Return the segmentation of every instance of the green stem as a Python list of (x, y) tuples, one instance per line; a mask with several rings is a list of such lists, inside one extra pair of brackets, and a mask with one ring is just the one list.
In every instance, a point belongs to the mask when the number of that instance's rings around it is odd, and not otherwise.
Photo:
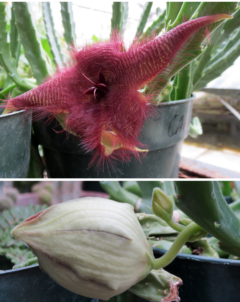
[(170, 221), (166, 221), (170, 227), (171, 227), (175, 230), (179, 232), (183, 231), (183, 230), (187, 227), (178, 223), (172, 218)]
[(32, 19), (31, 12), (29, 8), (29, 4), (26, 2), (13, 2), (13, 6), (16, 23), (17, 29), (19, 33), (24, 50), (25, 55), (32, 69), (34, 76), (36, 79), (38, 84), (41, 84), (47, 76), (48, 77), (51, 73), (51, 67), (47, 60), (45, 52), (41, 44), (39, 36)]
[(153, 2), (146, 2), (143, 12), (141, 17), (140, 22), (138, 26), (137, 31), (135, 35), (135, 37), (141, 37), (139, 36), (143, 34), (143, 31), (148, 20), (149, 15), (153, 4)]
[(118, 181), (100, 181), (100, 184), (105, 191), (110, 195), (110, 198), (119, 202), (128, 203), (134, 206), (134, 208), (135, 208), (140, 198), (134, 194), (133, 194), (122, 188)]
[(9, 86), (0, 92), (0, 99), (3, 98), (5, 98), (5, 94), (8, 94), (12, 89), (16, 87), (16, 84), (13, 84)]
[(28, 83), (23, 79), (19, 76), (15, 63), (12, 58), (10, 51), (10, 45), (8, 42), (8, 37), (6, 15), (5, 9), (6, 7), (6, 3), (4, 2), (0, 2), (0, 46), (1, 44), (0, 51), (0, 61), (8, 75), (17, 86), (22, 89), (26, 91), (31, 89), (34, 87), (29, 83)]
[(76, 42), (75, 23), (73, 19), (73, 14), (72, 3), (70, 2), (60, 2), (61, 6), (62, 24), (63, 22), (64, 32), (64, 36), (65, 40), (68, 45), (75, 45), (76, 43)]
[(158, 259), (155, 259), (153, 269), (158, 269), (163, 268), (170, 264), (174, 259), (177, 255), (182, 247), (188, 240), (191, 236), (201, 229), (198, 225), (193, 222), (192, 223), (185, 227), (175, 240), (171, 247), (170, 248), (165, 254), (165, 255)]

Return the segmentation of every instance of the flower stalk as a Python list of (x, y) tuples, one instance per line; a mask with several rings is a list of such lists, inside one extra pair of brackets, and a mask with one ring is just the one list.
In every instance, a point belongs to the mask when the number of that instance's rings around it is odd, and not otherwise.
[(193, 236), (194, 236), (202, 230), (196, 223), (192, 222), (192, 223), (185, 227), (178, 236), (168, 251), (161, 258), (157, 259), (155, 259), (154, 264), (154, 269), (158, 269), (163, 268), (170, 264), (172, 262), (179, 252), (184, 244)]

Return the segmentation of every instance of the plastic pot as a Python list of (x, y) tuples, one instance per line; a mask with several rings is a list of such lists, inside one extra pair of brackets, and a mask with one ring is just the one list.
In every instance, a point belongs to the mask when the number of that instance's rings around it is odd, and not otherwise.
[[(109, 178), (113, 177), (122, 178), (174, 178), (178, 177), (181, 147), (184, 139), (187, 137), (191, 118), (193, 98), (183, 100), (160, 104), (155, 116), (146, 120), (143, 127), (139, 138), (141, 142), (147, 145), (149, 152), (141, 158), (141, 163), (133, 157), (131, 161), (127, 163), (114, 162), (114, 167), (109, 166), (105, 166), (103, 171), (99, 171), (94, 167), (88, 168), (92, 156), (91, 152), (86, 154), (79, 146), (80, 141), (77, 137), (64, 133), (60, 134), (53, 131), (54, 124), (35, 127), (35, 133), (39, 143), (43, 146), (46, 165), (49, 177), (60, 178)], [(61, 127), (55, 127), (55, 130), (61, 130)]]
[(26, 177), (28, 172), (30, 159), (30, 153), (31, 131), (31, 114), (26, 114), (24, 110), (0, 116), (0, 127), (1, 131), (0, 142), (0, 178), (22, 178)]
[(98, 300), (84, 297), (73, 293), (67, 290), (59, 285), (46, 274), (40, 270), (38, 265), (28, 267), (19, 269), (0, 272), (0, 282), (1, 286), (0, 295), (0, 301), (5, 302), (29, 302), (31, 301), (38, 302), (98, 302)]
[[(240, 261), (236, 260), (221, 259), (183, 254), (179, 254), (170, 265), (165, 268), (167, 271), (181, 278), (183, 282), (183, 284), (178, 291), (182, 302), (219, 302), (221, 301), (226, 302), (240, 301), (240, 289), (239, 285), (240, 275)], [(154, 248), (154, 254), (156, 258), (158, 258), (163, 255), (166, 251)], [(139, 302), (145, 300), (139, 298)]]

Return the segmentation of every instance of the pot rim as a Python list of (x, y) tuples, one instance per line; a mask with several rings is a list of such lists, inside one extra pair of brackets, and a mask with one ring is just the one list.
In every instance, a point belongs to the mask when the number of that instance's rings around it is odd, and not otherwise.
[[(218, 264), (234, 266), (240, 266), (240, 260), (227, 259), (219, 258), (215, 258), (203, 256), (192, 255), (181, 253), (179, 253), (176, 257), (176, 258), (181, 259), (187, 259), (199, 262), (206, 263)], [(0, 276), (7, 273), (13, 273), (21, 271), (39, 267), (39, 264), (34, 264), (36, 265), (33, 265), (21, 268), (15, 269), (7, 270), (0, 272)], [(158, 254), (164, 254), (167, 252), (166, 250), (153, 247), (153, 252), (155, 252)]]
[[(160, 103), (156, 105), (156, 107), (169, 106), (176, 105), (188, 102), (194, 99), (195, 97), (195, 95), (192, 96), (192, 97), (185, 99), (175, 101), (167, 102), (160, 102)], [(24, 112), (26, 110), (18, 110), (20, 111), (16, 111), (9, 113), (8, 113), (4, 115), (0, 115), (0, 118), (17, 114)], [(146, 105), (151, 105), (150, 103)]]
[[(161, 102), (156, 105), (153, 106), (157, 107), (168, 106), (172, 106), (185, 103), (191, 101), (193, 101), (195, 99), (196, 95), (194, 94), (189, 98), (188, 98), (180, 100), (173, 101), (167, 102)], [(150, 103), (146, 104), (149, 105), (153, 105)]]
[(4, 115), (0, 115), (0, 118), (2, 118), (14, 115), (19, 114), (23, 112), (25, 112), (25, 110), (18, 110), (20, 111), (16, 111), (9, 113), (8, 113)]
[[(229, 259), (217, 258), (208, 257), (204, 256), (192, 255), (181, 253), (179, 253), (176, 257), (176, 258), (181, 259), (187, 259), (199, 262), (206, 263), (218, 264), (229, 265), (234, 266), (232, 265), (240, 266), (240, 260)], [(153, 252), (154, 252), (161, 254), (165, 254), (167, 252), (166, 250), (153, 247)]]
[(7, 270), (1, 271), (0, 272), (0, 276), (7, 273), (11, 273), (18, 272), (24, 270), (26, 270), (34, 268), (39, 267), (39, 264), (35, 264), (35, 265), (28, 266), (20, 268)]

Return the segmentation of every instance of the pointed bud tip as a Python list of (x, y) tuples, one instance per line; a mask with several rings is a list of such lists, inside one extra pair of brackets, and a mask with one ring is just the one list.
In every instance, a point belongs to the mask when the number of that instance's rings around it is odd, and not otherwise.
[(31, 225), (32, 223), (43, 211), (40, 212), (35, 214), (25, 220), (11, 230), (11, 235), (17, 239), (21, 239), (22, 227), (29, 223), (29, 221)]
[(154, 214), (159, 217), (166, 221), (170, 220), (172, 218), (174, 205), (172, 199), (167, 196), (164, 191), (159, 188), (155, 188), (153, 189), (152, 200), (152, 206)]

